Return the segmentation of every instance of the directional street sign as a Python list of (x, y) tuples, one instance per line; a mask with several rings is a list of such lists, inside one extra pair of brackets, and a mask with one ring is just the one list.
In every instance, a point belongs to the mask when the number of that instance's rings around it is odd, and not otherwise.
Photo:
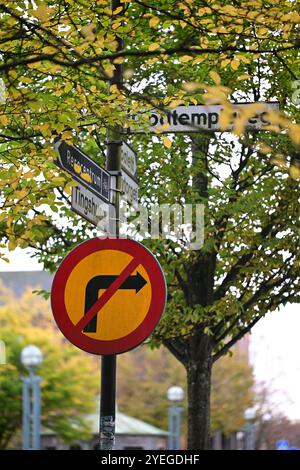
[(137, 155), (131, 147), (124, 141), (122, 142), (121, 151), (121, 165), (122, 167), (129, 175), (134, 176), (136, 175), (136, 166)]
[(108, 220), (110, 212), (110, 204), (107, 203), (83, 186), (79, 185), (72, 188), (72, 194), (71, 201), (72, 209), (81, 216), (96, 226), (97, 226), (100, 220), (104, 219)]
[(164, 309), (166, 298), (166, 286), (164, 277), (161, 267), (151, 252), (138, 242), (123, 238), (94, 238), (83, 243), (71, 251), (62, 262), (54, 278), (51, 293), (51, 302), (53, 314), (58, 326), (66, 338), (76, 346), (88, 352), (100, 355), (119, 354), (134, 348), (146, 339), (151, 333), (160, 319)]
[[(201, 105), (196, 105), (192, 106), (178, 106), (166, 114), (155, 110), (149, 115), (150, 126), (147, 131), (154, 132), (160, 130), (165, 133), (180, 132), (199, 132), (199, 130), (209, 131), (213, 132), (222, 130), (220, 127), (220, 117), (223, 109), (223, 105), (213, 105), (209, 106)], [(261, 110), (258, 110), (256, 115), (249, 119), (246, 128), (254, 130), (262, 129), (269, 125), (266, 115), (267, 111), (279, 111), (279, 102), (258, 102), (254, 104), (261, 105)], [(232, 104), (236, 114), (244, 107), (255, 103), (244, 103)], [(146, 125), (142, 124), (140, 129), (136, 130), (130, 129), (129, 133), (141, 133), (145, 132)], [(139, 123), (139, 117), (137, 114), (134, 118)], [(228, 126), (229, 131), (233, 126)]]
[(276, 450), (289, 450), (289, 441), (287, 440), (282, 439), (277, 441), (276, 442)]
[(124, 197), (127, 199), (128, 203), (134, 206), (138, 206), (138, 194), (139, 186), (137, 181), (135, 177), (134, 176), (130, 176), (127, 172), (122, 169), (121, 172), (121, 190), (123, 194), (123, 198)]
[(75, 146), (72, 146), (61, 140), (55, 142), (55, 149), (59, 152), (59, 156), (55, 163), (61, 168), (71, 174), (73, 178), (85, 186), (103, 200), (109, 203), (110, 199), (110, 174), (95, 162), (81, 150)]

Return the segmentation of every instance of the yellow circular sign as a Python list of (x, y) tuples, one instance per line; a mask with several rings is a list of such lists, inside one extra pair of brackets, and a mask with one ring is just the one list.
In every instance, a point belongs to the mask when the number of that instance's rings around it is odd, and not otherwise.
[[(144, 319), (149, 309), (151, 300), (152, 290), (148, 274), (143, 266), (140, 264), (130, 278), (135, 277), (139, 282), (139, 276), (147, 282), (142, 287), (138, 292), (132, 281), (132, 288), (118, 289), (101, 309), (97, 316), (96, 328), (96, 332), (89, 332), (85, 331), (84, 334), (95, 339), (108, 341), (117, 339), (126, 336), (138, 327)], [(76, 325), (82, 317), (85, 307), (86, 296), (88, 295), (87, 288), (90, 281), (99, 276), (99, 272), (103, 278), (118, 276), (134, 257), (121, 251), (111, 250), (103, 250), (91, 254), (80, 261), (75, 267), (71, 273), (66, 284), (65, 293), (65, 301), (66, 309), (73, 324)], [(96, 284), (97, 293), (95, 297), (99, 298), (109, 284), (100, 278), (98, 285)]]
[(163, 273), (159, 264), (150, 251), (139, 243), (129, 239), (113, 238), (102, 239), (94, 238), (83, 243), (71, 251), (63, 261), (57, 271), (53, 281), (51, 296), (52, 311), (58, 326), (68, 340), (83, 350), (96, 354), (117, 354), (130, 350), (142, 342), (150, 335), (160, 318), (164, 308), (166, 297), (166, 287)]

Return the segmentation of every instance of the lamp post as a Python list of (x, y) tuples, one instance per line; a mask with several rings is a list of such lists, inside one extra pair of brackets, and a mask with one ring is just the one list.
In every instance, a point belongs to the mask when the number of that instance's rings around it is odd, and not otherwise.
[(179, 450), (180, 448), (181, 424), (181, 420), (182, 408), (180, 405), (184, 397), (184, 392), (182, 388), (178, 386), (171, 386), (167, 392), (167, 397), (169, 401), (170, 399), (171, 404), (169, 407), (169, 425), (168, 450)]
[(35, 369), (40, 365), (43, 360), (43, 355), (39, 348), (33, 345), (29, 345), (24, 348), (21, 353), (21, 362), (29, 371), (29, 377), (22, 377), (23, 385), (23, 450), (40, 450), (40, 384), (41, 378), (35, 374)]
[(253, 406), (252, 408), (247, 408), (244, 413), (244, 417), (246, 421), (245, 432), (245, 450), (255, 450), (255, 424), (256, 410)]
[(268, 412), (267, 412), (263, 414), (261, 419), (262, 423), (262, 439), (261, 446), (260, 450), (267, 450), (268, 448), (268, 434), (269, 422), (271, 421), (272, 417), (272, 415)]

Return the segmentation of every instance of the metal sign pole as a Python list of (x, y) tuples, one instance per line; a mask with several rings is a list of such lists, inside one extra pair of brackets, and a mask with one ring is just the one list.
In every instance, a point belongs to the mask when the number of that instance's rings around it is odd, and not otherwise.
[(24, 377), (22, 378), (23, 386), (23, 450), (29, 450), (30, 448), (30, 381), (28, 377)]
[[(100, 409), (100, 450), (113, 450), (115, 441), (115, 421), (116, 399), (116, 355), (102, 355), (101, 376)], [(120, 198), (121, 176), (121, 148), (122, 142), (119, 128), (107, 129), (107, 154), (106, 169), (116, 176), (115, 213), (115, 236), (119, 238), (119, 212)], [(123, 77), (123, 69), (122, 64), (114, 64), (115, 68), (113, 76), (110, 81), (109, 85), (121, 85)], [(111, 0), (111, 10), (114, 11), (119, 7), (125, 5), (119, 0)], [(123, 42), (121, 38), (118, 38), (118, 50), (123, 50)]]

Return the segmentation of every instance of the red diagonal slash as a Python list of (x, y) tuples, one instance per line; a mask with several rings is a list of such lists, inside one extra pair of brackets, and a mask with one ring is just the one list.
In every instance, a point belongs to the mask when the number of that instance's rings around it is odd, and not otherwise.
[(106, 290), (104, 293), (86, 313), (75, 326), (76, 330), (81, 332), (90, 321), (108, 301), (131, 274), (138, 266), (140, 263), (139, 259), (134, 258), (119, 275)]

